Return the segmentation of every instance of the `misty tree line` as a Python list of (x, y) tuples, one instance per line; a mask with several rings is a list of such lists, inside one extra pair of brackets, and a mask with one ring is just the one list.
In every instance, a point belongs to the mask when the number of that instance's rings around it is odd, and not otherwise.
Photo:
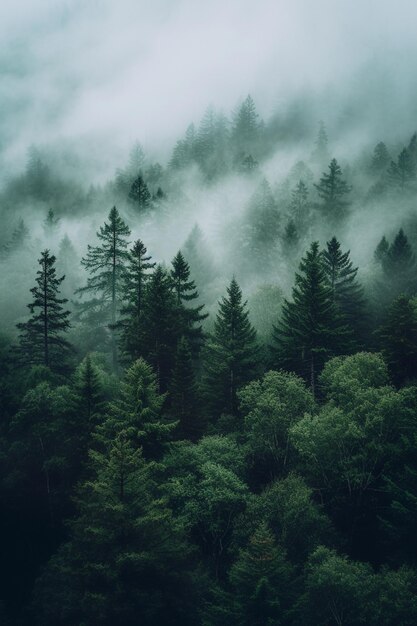
[[(330, 155), (325, 127), (321, 124), (312, 157), (322, 170), (317, 177), (305, 163), (298, 162), (288, 178), (274, 189), (262, 175), (262, 163), (271, 148), (271, 125), (260, 122), (251, 99), (246, 100), (230, 125), (210, 113), (176, 145), (168, 169), (177, 172), (198, 166), (207, 186), (230, 169), (254, 183), (255, 191), (240, 214), (225, 225), (223, 271), (229, 282), (217, 299), (215, 252), (197, 226), (168, 265), (156, 261), (145, 239), (131, 235), (138, 222), (144, 231), (168, 213), (174, 189), (156, 166), (153, 180), (137, 146), (132, 154), (131, 170), (121, 169), (105, 193), (89, 190), (96, 200), (122, 197), (123, 211), (113, 206), (84, 251), (80, 264), (75, 244), (66, 234), (55, 253), (52, 249), (65, 224), (65, 213), (48, 209), (42, 216), (42, 242), (52, 246), (36, 249), (39, 237), (21, 220), (2, 247), (2, 269), (12, 277), (28, 272), (27, 315), (19, 310), (16, 330), (3, 333), (0, 349), (0, 447), (2, 518), (2, 623), (52, 625), (171, 624), (211, 626), (269, 624), (412, 625), (416, 623), (417, 545), (414, 532), (417, 513), (417, 466), (415, 457), (417, 394), (417, 282), (414, 221), (408, 210), (415, 201), (417, 166), (415, 136), (394, 161), (383, 144), (378, 144), (372, 157), (345, 169)], [(342, 241), (350, 214), (359, 214), (357, 199), (378, 209), (392, 203), (399, 215), (368, 254), (368, 272), (361, 273)], [(40, 175), (30, 194), (51, 174), (33, 154)], [(10, 202), (18, 196), (18, 180), (6, 189)], [(279, 288), (287, 272), (291, 274), (291, 291)], [(74, 204), (83, 197), (82, 188), (74, 187)], [(72, 196), (55, 181), (55, 193)], [(18, 262), (28, 255), (31, 270)]]

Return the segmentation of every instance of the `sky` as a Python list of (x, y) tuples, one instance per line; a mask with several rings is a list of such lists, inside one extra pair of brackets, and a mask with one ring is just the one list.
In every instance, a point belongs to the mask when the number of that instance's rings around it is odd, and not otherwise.
[(391, 114), (403, 118), (415, 93), (417, 76), (412, 61), (416, 56), (417, 3), (413, 0), (299, 0), (148, 0), (20, 0), (0, 3), (0, 144), (4, 161), (10, 164), (18, 163), (31, 144), (49, 145), (78, 143), (87, 147), (93, 158), (113, 164), (119, 160), (133, 142), (138, 138), (149, 152), (165, 155), (192, 120), (198, 122), (209, 103), (229, 114), (249, 92), (253, 96), (262, 115), (266, 117), (298, 95), (307, 92), (325, 94), (330, 92), (369, 103), (363, 118), (381, 119), (382, 127)]

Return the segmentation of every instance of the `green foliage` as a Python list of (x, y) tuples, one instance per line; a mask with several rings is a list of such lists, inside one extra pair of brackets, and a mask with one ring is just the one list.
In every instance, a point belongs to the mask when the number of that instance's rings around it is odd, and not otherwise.
[(325, 218), (336, 224), (343, 220), (346, 217), (349, 206), (349, 202), (346, 197), (351, 190), (351, 188), (342, 177), (342, 171), (336, 159), (332, 159), (329, 166), (329, 173), (323, 173), (319, 183), (315, 185), (320, 200), (319, 209)]
[(39, 364), (57, 371), (64, 371), (71, 348), (70, 344), (64, 337), (70, 326), (69, 318), (70, 312), (64, 309), (67, 299), (59, 297), (60, 287), (65, 277), (57, 278), (55, 264), (56, 258), (45, 249), (38, 261), (41, 269), (37, 271), (36, 286), (31, 289), (33, 300), (28, 306), (32, 317), (26, 322), (17, 324), (20, 334), (19, 338), (20, 344), (19, 348), (22, 361), (27, 364), (34, 365)]

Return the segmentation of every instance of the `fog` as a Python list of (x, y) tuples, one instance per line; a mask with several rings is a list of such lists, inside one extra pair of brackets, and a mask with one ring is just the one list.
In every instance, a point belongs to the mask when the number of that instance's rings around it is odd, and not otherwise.
[[(417, 128), (417, 87), (412, 59), (417, 55), (417, 6), (411, 1), (366, 0), (354, 6), (351, 1), (261, 0), (255, 4), (246, 0), (199, 2), (188, 0), (139, 2), (29, 0), (0, 6), (0, 174), (3, 229), (1, 242), (6, 248), (21, 217), (31, 233), (27, 249), (3, 257), (2, 309), (8, 329), (27, 314), (25, 307), (40, 250), (48, 246), (58, 255), (63, 237), (69, 236), (76, 253), (67, 296), (87, 278), (78, 263), (114, 203), (132, 230), (131, 241), (140, 236), (155, 259), (168, 264), (197, 223), (210, 254), (212, 273), (199, 287), (213, 312), (228, 280), (235, 273), (250, 297), (267, 284), (289, 293), (299, 259), (313, 237), (324, 243), (333, 233), (330, 226), (316, 217), (300, 237), (293, 253), (286, 252), (283, 237), (290, 218), (290, 196), (298, 180), (307, 176), (311, 203), (318, 202), (315, 187), (332, 156), (337, 158), (352, 190), (349, 215), (336, 232), (344, 248), (349, 248), (365, 282), (374, 274), (373, 250), (383, 234), (392, 237), (399, 228), (409, 226), (411, 239), (416, 239), (417, 230), (413, 216), (415, 196), (371, 195), (377, 179), (368, 172), (374, 146), (383, 140), (394, 162)], [(241, 174), (229, 153), (227, 168), (210, 178), (197, 161), (175, 170), (170, 160), (177, 141), (185, 138), (186, 129), (193, 122), (197, 131), (208, 106), (214, 107), (216, 120), (223, 120), (229, 140), (235, 114), (249, 93), (253, 97), (262, 125), (262, 139), (252, 145), (258, 169), (250, 175)], [(244, 246), (250, 203), (265, 178), (269, 183), (280, 221), (279, 234), (269, 263), (249, 268)], [(117, 186), (119, 174), (127, 171), (131, 147), (139, 140), (145, 152), (144, 170), (153, 195), (161, 185), (165, 198), (153, 216), (139, 216)], [(320, 121), (324, 121), (328, 137), (328, 162), (312, 159)], [(38, 159), (47, 172), (47, 190), (40, 192), (28, 175)], [(59, 227), (46, 234), (44, 220), (51, 206), (59, 219)], [(163, 169), (153, 184), (149, 172), (158, 162)], [(302, 160), (304, 171), (297, 179), (293, 168)], [(13, 307), (9, 302), (10, 284), (14, 291)]]
[[(254, 3), (247, 0), (215, 0), (206, 3), (189, 0), (157, 0), (152, 3), (132, 0), (118, 2), (90, 0), (61, 2), (50, 0), (24, 0), (18, 3), (2, 3), (0, 10), (1, 117), (0, 134), (3, 151), (3, 173), (17, 167), (31, 144), (59, 144), (79, 151), (98, 180), (118, 165), (134, 140), (139, 139), (148, 151), (161, 158), (166, 157), (176, 139), (191, 121), (197, 122), (210, 102), (228, 114), (247, 93), (251, 93), (264, 117), (288, 108), (296, 97), (313, 99), (320, 110), (318, 116), (336, 125), (340, 118), (355, 118), (359, 134), (365, 129), (394, 126), (404, 130), (408, 120), (416, 117), (414, 69), (409, 61), (416, 53), (415, 27), (417, 8), (413, 1), (401, 0), (395, 4), (387, 1), (367, 0), (353, 5), (351, 1), (264, 0)], [(359, 112), (358, 108), (365, 100), (368, 106)]]

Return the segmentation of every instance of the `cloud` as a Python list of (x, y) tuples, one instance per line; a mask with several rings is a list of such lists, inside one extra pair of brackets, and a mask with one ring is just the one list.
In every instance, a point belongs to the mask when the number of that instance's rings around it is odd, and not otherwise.
[[(350, 0), (235, 0), (153, 0), (149, 2), (133, 0), (75, 0), (64, 2), (57, 0), (21, 0), (16, 3), (4, 3), (0, 8), (0, 67), (2, 74), (0, 90), (0, 141), (10, 162), (21, 159), (29, 144), (80, 141), (101, 160), (107, 151), (109, 167), (115, 163), (123, 150), (138, 137), (148, 150), (164, 154), (191, 120), (198, 121), (209, 102), (228, 113), (249, 91), (253, 94), (263, 115), (268, 116), (277, 104), (306, 89), (318, 92), (332, 88), (353, 96), (346, 87), (361, 68), (378, 68), (379, 76), (389, 73), (406, 86), (411, 79), (413, 70), (409, 60), (416, 51), (414, 28), (417, 18), (417, 6), (413, 1), (367, 0), (355, 3)], [(362, 71), (360, 88), (367, 92), (367, 77)], [(409, 97), (405, 86), (400, 96)]]

